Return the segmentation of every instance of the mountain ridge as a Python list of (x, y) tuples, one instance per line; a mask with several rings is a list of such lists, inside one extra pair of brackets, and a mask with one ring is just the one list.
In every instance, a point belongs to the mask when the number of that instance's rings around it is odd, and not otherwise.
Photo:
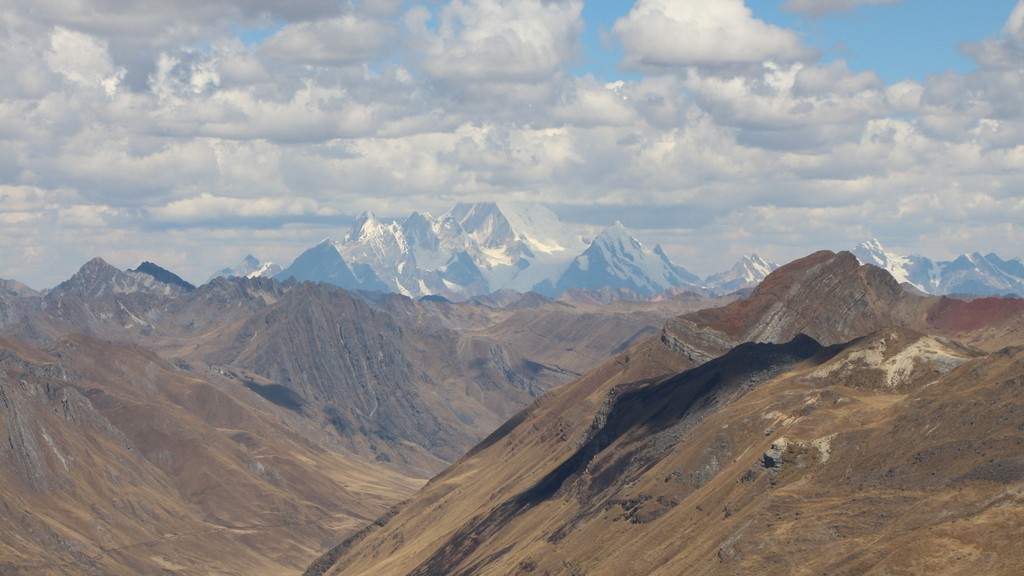
[[(852, 254), (821, 251), (777, 269), (747, 298), (714, 310), (689, 313), (670, 321), (690, 325), (690, 333), (675, 334), (694, 348), (702, 325), (718, 339), (718, 347), (707, 346), (707, 358), (691, 358), (663, 334), (639, 341), (571, 383), (547, 393), (434, 479), (417, 495), (313, 563), (306, 574), (554, 573), (623, 574), (677, 574), (681, 565), (698, 574), (791, 573), (796, 566), (826, 573), (904, 570), (922, 564), (937, 572), (1011, 573), (1023, 558), (1014, 542), (1022, 532), (1010, 510), (1024, 510), (1018, 500), (1006, 501), (1008, 513), (993, 517), (984, 503), (1024, 481), (1018, 452), (1024, 437), (1016, 426), (1024, 407), (1016, 393), (1024, 357), (1019, 325), (1024, 319), (1022, 302), (979, 319), (970, 306), (988, 308), (996, 300), (968, 302), (909, 294), (887, 271), (859, 263)], [(947, 513), (975, 530), (995, 525), (1006, 538), (987, 539), (960, 532)], [(777, 353), (787, 345), (803, 351), (790, 362)], [(664, 400), (677, 393), (682, 403)]]

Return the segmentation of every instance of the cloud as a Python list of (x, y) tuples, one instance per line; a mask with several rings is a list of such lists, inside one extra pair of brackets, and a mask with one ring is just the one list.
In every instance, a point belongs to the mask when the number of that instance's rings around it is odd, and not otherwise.
[(978, 42), (965, 42), (960, 45), (960, 50), (975, 60), (982, 69), (989, 70), (1013, 71), (1020, 72), (1024, 59), (1024, 0), (1020, 0), (1012, 11), (1002, 29), (1003, 38), (985, 40)]
[(802, 13), (812, 18), (819, 18), (826, 15), (837, 12), (850, 12), (862, 5), (893, 4), (899, 3), (902, 0), (786, 0), (782, 3), (781, 8), (786, 11)]
[(1024, 1), (1019, 1), (1012, 11), (1002, 30), (1003, 33), (1011, 40), (1019, 44), (1024, 44)]
[(261, 49), (266, 56), (295, 62), (328, 65), (344, 65), (361, 64), (378, 58), (386, 54), (389, 47), (396, 43), (397, 33), (395, 26), (376, 19), (365, 18), (349, 13), (329, 19), (289, 24), (262, 43)]
[(768, 61), (779, 62), (791, 62), (804, 60), (813, 56), (813, 52), (804, 45), (796, 33), (764, 22), (755, 18), (742, 0), (721, 0), (714, 2), (699, 0), (638, 0), (628, 14), (615, 23), (612, 31), (621, 41), (626, 53), (624, 64), (629, 67), (643, 70), (691, 66), (717, 67), (738, 64), (757, 64)]
[[(0, 210), (1, 275), (42, 287), (56, 284), (96, 254), (126, 267), (151, 258), (196, 281), (249, 252), (286, 262), (325, 236), (342, 235), (352, 217), (365, 209), (400, 218), (415, 209), (440, 213), (458, 201), (510, 198), (555, 203), (564, 217), (593, 225), (624, 219), (647, 243), (662, 243), (679, 262), (702, 273), (718, 272), (747, 250), (783, 261), (820, 247), (845, 248), (870, 236), (899, 236), (901, 244), (935, 256), (940, 250), (992, 249), (1024, 243), (1020, 190), (1024, 185), (1024, 111), (1019, 104), (1024, 78), (1024, 4), (1019, 2), (995, 37), (961, 47), (978, 62), (978, 70), (886, 85), (874, 72), (851, 70), (844, 61), (820, 63), (795, 31), (759, 22), (740, 0), (710, 2), (640, 0), (613, 28), (631, 73), (612, 83), (578, 72), (582, 2), (467, 0), (431, 3), (237, 0), (226, 1), (16, 0), (0, 12)], [(238, 30), (267, 30), (271, 35), (249, 37)]]
[(494, 82), (501, 83), (529, 83), (546, 82), (561, 72), (564, 65), (576, 55), (578, 38), (583, 26), (581, 17), (582, 1), (545, 2), (540, 0), (454, 0), (439, 10), (435, 22), (431, 22), (431, 14), (424, 9), (412, 10), (406, 18), (407, 26), (415, 39), (412, 48), (419, 55), (422, 69), (433, 78), (448, 81)]
[(153, 208), (149, 212), (154, 221), (165, 223), (209, 223), (235, 218), (251, 219), (311, 216), (332, 216), (336, 215), (333, 211), (321, 208), (315, 200), (308, 198), (293, 197), (251, 198), (232, 198), (203, 193), (198, 196), (176, 200), (165, 205)]
[(69, 81), (84, 87), (101, 87), (109, 97), (115, 93), (126, 72), (123, 67), (115, 67), (109, 55), (106, 43), (85, 34), (57, 26), (50, 35), (51, 50), (44, 55), (45, 62), (53, 72), (59, 73)]

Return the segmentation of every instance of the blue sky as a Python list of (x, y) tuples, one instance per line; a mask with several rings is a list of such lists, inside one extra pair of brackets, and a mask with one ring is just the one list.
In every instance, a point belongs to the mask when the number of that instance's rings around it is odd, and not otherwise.
[[(890, 84), (905, 79), (924, 81), (928, 76), (952, 69), (962, 73), (975, 69), (975, 63), (957, 48), (963, 41), (979, 41), (996, 36), (1016, 2), (1012, 0), (985, 0), (977, 2), (964, 2), (944, 0), (903, 0), (898, 3), (865, 5), (815, 18), (782, 9), (783, 0), (746, 0), (755, 17), (770, 23), (797, 31), (807, 43), (815, 47), (825, 62), (844, 58), (853, 70), (875, 72)], [(615, 68), (621, 59), (621, 49), (609, 35), (614, 23), (630, 11), (631, 2), (586, 2), (582, 14), (587, 27), (581, 39), (584, 50), (583, 61), (576, 69), (609, 80), (636, 75)]]
[(95, 255), (125, 269), (152, 260), (196, 283), (248, 253), (284, 264), (325, 237), (341, 237), (362, 210), (399, 218), (415, 210), (440, 214), (459, 201), (512, 200), (540, 202), (588, 234), (621, 219), (645, 244), (661, 244), (675, 261), (702, 276), (723, 270), (751, 251), (780, 264), (818, 249), (846, 249), (872, 237), (896, 252), (947, 260), (975, 250), (1008, 258), (1024, 255), (1024, 7), (1024, 0), (968, 2), (908, 0), (646, 0), (619, 2), (520, 0), (355, 0), (351, 2), (236, 0), (142, 3), (125, 0), (15, 0), (0, 4), (0, 186), (0, 278), (16, 278), (38, 288), (54, 286)]

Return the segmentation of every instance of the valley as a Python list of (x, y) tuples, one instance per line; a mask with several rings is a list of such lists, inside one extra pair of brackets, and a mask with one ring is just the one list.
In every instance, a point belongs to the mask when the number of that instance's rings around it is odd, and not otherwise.
[[(715, 297), (692, 291), (669, 291), (657, 298), (589, 301), (578, 292), (556, 299), (503, 290), (459, 303), (268, 278), (218, 277), (199, 287), (91, 260), (66, 282), (44, 293), (13, 287), (4, 292), (0, 371), (4, 511), (2, 569), (11, 574), (147, 573), (162, 570), (201, 574), (463, 574), (494, 573), (675, 574), (682, 565), (691, 573), (856, 573), (928, 565), (940, 572), (1008, 573), (1019, 559), (1009, 542), (1017, 531), (1024, 415), (1013, 388), (1024, 370), (1024, 301), (1014, 298), (953, 299), (922, 295), (847, 252), (819, 251), (776, 269), (751, 291)], [(1006, 539), (972, 540), (974, 530), (999, 530)], [(951, 556), (936, 561), (936, 545)], [(823, 545), (840, 554), (822, 557)]]
[(0, 421), (8, 440), (0, 450), (5, 498), (3, 572), (19, 574), (148, 573), (165, 569), (196, 573), (298, 573), (314, 557), (404, 499), (539, 394), (570, 380), (624, 344), (657, 332), (663, 317), (729, 301), (685, 294), (653, 302), (622, 302), (604, 305), (557, 301), (509, 292), (464, 305), (371, 293), (356, 294), (331, 285), (286, 283), (264, 278), (220, 278), (193, 290), (181, 290), (94, 259), (66, 282), (44, 294), (26, 290), (5, 292), (0, 390), (4, 400)]

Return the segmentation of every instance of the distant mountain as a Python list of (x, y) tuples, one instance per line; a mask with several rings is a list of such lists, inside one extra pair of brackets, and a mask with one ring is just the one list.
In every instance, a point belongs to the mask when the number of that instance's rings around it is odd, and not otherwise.
[(926, 293), (941, 295), (951, 295), (955, 294), (987, 296), (991, 295), (1024, 294), (1024, 262), (1021, 258), (1005, 261), (995, 254), (982, 255), (977, 252), (962, 255), (953, 261), (935, 262), (926, 257), (918, 255), (904, 256), (887, 251), (878, 240), (870, 240), (860, 244), (851, 251), (863, 263), (875, 265), (890, 272), (897, 281), (908, 284)]
[(945, 294), (996, 295), (1012, 294), (1024, 295), (1024, 265), (1020, 258), (1009, 261), (1004, 261), (993, 253), (984, 256), (977, 252), (965, 254), (950, 262), (939, 263), (941, 273), (936, 293)]
[(38, 295), (39, 293), (26, 285), (15, 280), (4, 279), (0, 278), (0, 296), (19, 297), (25, 297)]
[(709, 276), (704, 282), (704, 286), (715, 293), (726, 293), (755, 287), (769, 274), (780, 266), (776, 263), (766, 261), (756, 254), (743, 256), (730, 270)]
[(179, 286), (186, 291), (193, 291), (196, 287), (179, 276), (149, 261), (145, 261), (133, 270), (128, 271), (146, 274), (152, 277), (158, 282), (166, 284)]
[(873, 265), (888, 271), (899, 283), (907, 283), (920, 290), (927, 293), (935, 293), (941, 271), (932, 261), (925, 257), (917, 255), (911, 256), (903, 256), (887, 251), (878, 240), (872, 239), (858, 245), (851, 251), (861, 263)]
[(280, 266), (270, 261), (262, 262), (251, 254), (246, 256), (239, 264), (233, 267), (226, 267), (211, 275), (209, 279), (211, 280), (218, 277), (230, 277), (234, 276), (251, 278), (256, 277), (274, 277), (283, 270)]
[(437, 218), (425, 213), (414, 212), (401, 223), (381, 221), (373, 212), (362, 212), (341, 241), (329, 241), (304, 253), (290, 266), (280, 273), (278, 277), (328, 282), (348, 288), (389, 291), (413, 297), (435, 294), (458, 300), (506, 289), (526, 292), (544, 280), (553, 282), (586, 244), (546, 208), (535, 204), (481, 202), (473, 204), (461, 203)]
[[(331, 241), (303, 253), (280, 277), (327, 282), (351, 289), (393, 292), (416, 298), (435, 294), (456, 302), (502, 290), (533, 291), (554, 298), (598, 302), (649, 299), (670, 290), (693, 289), (711, 295), (750, 290), (779, 266), (754, 254), (744, 256), (728, 270), (701, 279), (671, 260), (661, 247), (645, 248), (620, 221), (601, 232), (589, 243), (549, 210), (537, 204), (483, 202), (458, 204), (438, 218), (416, 211), (401, 222), (382, 220), (370, 211), (359, 215), (341, 241)], [(869, 240), (851, 250), (860, 261), (886, 270), (901, 284), (927, 294), (1003, 295), (1024, 293), (1024, 260), (1003, 260), (995, 255), (967, 254), (951, 262), (935, 262), (921, 255), (905, 256), (887, 251), (877, 240)]]
[(65, 293), (71, 292), (84, 297), (95, 297), (107, 294), (128, 294), (137, 292), (173, 296), (192, 291), (194, 287), (176, 275), (150, 263), (143, 263), (139, 270), (123, 271), (109, 264), (100, 258), (94, 258), (81, 267), (73, 276), (47, 293), (46, 297), (50, 299), (56, 298)]
[[(582, 254), (573, 260), (568, 269), (563, 273), (550, 291), (550, 295), (556, 295), (570, 289), (627, 289), (643, 296), (652, 296), (673, 287), (688, 286), (700, 286), (700, 278), (672, 262), (659, 245), (652, 249), (645, 248), (619, 221), (612, 226), (602, 231)], [(537, 292), (544, 292), (544, 286), (537, 286)]]

